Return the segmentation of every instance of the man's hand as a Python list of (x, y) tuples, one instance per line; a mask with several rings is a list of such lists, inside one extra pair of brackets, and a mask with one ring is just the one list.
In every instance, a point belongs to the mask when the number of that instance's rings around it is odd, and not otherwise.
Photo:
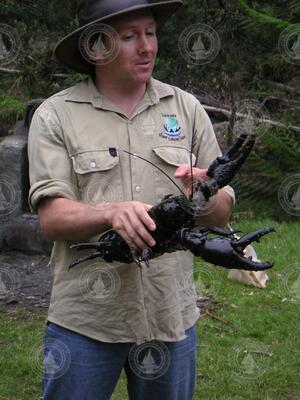
[[(204, 226), (213, 226), (224, 227), (229, 222), (230, 216), (232, 211), (233, 203), (232, 199), (228, 193), (221, 188), (214, 197), (213, 203), (213, 207), (209, 208), (207, 214), (200, 217), (198, 223)], [(196, 186), (199, 180), (204, 180), (208, 179), (207, 174), (207, 169), (193, 168), (193, 181), (192, 183), (191, 170), (189, 165), (182, 165), (175, 170), (174, 178), (181, 179), (184, 185), (186, 196), (189, 196), (191, 193), (192, 184)]]
[(74, 240), (82, 241), (106, 231), (112, 228), (116, 230), (129, 245), (141, 249), (155, 245), (155, 243), (149, 232), (156, 229), (154, 222), (147, 212), (153, 206), (136, 201), (109, 203), (99, 203), (92, 206), (81, 202), (63, 198), (48, 198), (41, 201), (38, 209), (41, 227), (44, 233), (48, 239), (57, 241)]
[(175, 178), (182, 180), (184, 186), (185, 192), (185, 193), (188, 197), (191, 193), (192, 185), (196, 186), (199, 180), (204, 180), (208, 178), (206, 174), (208, 169), (193, 168), (193, 183), (192, 181), (191, 170), (190, 165), (186, 164), (184, 164), (177, 168), (174, 175)]
[(112, 203), (112, 207), (108, 213), (108, 224), (117, 232), (118, 232), (130, 247), (134, 247), (142, 250), (147, 247), (151, 247), (155, 245), (155, 241), (154, 240), (149, 232), (155, 230), (156, 228), (155, 224), (147, 212), (153, 206), (136, 201), (127, 201), (129, 202)]

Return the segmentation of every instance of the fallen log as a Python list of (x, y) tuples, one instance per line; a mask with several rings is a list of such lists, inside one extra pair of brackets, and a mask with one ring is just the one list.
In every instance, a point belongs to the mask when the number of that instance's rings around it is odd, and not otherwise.
[[(288, 123), (284, 123), (277, 121), (276, 121), (269, 119), (265, 119), (263, 118), (259, 120), (260, 123), (273, 127), (278, 127), (283, 128), (288, 130), (292, 130), (296, 132), (300, 133), (300, 127), (292, 125)], [(232, 111), (227, 109), (214, 107), (203, 104), (202, 105), (205, 110), (209, 113), (221, 114), (225, 116), (229, 119), (232, 115)], [(236, 117), (245, 118), (245, 119), (250, 117), (249, 116), (245, 114), (236, 112)]]
[(12, 74), (17, 73), (21, 73), (21, 71), (20, 70), (12, 69), (5, 68), (1, 67), (0, 69), (0, 73), (7, 73)]

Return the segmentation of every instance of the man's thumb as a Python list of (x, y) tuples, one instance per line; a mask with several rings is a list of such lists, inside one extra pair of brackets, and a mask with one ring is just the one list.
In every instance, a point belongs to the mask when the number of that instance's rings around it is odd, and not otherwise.
[(174, 174), (174, 177), (177, 178), (182, 178), (186, 176), (189, 171), (189, 166), (187, 165), (180, 165), (182, 166), (178, 167)]

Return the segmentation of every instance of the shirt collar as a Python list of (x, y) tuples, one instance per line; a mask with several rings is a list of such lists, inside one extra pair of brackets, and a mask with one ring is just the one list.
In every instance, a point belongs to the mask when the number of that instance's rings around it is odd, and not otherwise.
[[(81, 82), (71, 88), (65, 100), (67, 101), (81, 103), (88, 103), (92, 104), (96, 108), (105, 109), (109, 110), (116, 111), (116, 106), (106, 97), (99, 92), (91, 77)], [(153, 78), (152, 77), (147, 86), (147, 88), (144, 96), (137, 108), (139, 112), (149, 106), (159, 103), (160, 99), (170, 96), (174, 96), (175, 92), (172, 86), (161, 82)]]

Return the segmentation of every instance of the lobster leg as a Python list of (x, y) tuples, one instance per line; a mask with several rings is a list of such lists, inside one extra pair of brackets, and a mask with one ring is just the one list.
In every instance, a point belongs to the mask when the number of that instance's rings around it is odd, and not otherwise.
[(100, 242), (89, 242), (85, 243), (81, 243), (75, 244), (70, 246), (71, 249), (75, 249), (79, 250), (90, 249), (100, 250), (101, 246), (102, 247)]
[(82, 262), (93, 259), (98, 257), (102, 257), (103, 256), (102, 252), (97, 251), (86, 256), (81, 257), (69, 265), (68, 269), (70, 270), (72, 268)]
[(200, 227), (196, 228), (198, 232), (204, 235), (204, 234), (206, 235), (210, 233), (217, 234), (221, 236), (226, 236), (224, 237), (232, 236), (232, 238), (234, 234), (240, 232), (239, 230), (228, 230), (216, 227), (212, 226), (214, 227)]

